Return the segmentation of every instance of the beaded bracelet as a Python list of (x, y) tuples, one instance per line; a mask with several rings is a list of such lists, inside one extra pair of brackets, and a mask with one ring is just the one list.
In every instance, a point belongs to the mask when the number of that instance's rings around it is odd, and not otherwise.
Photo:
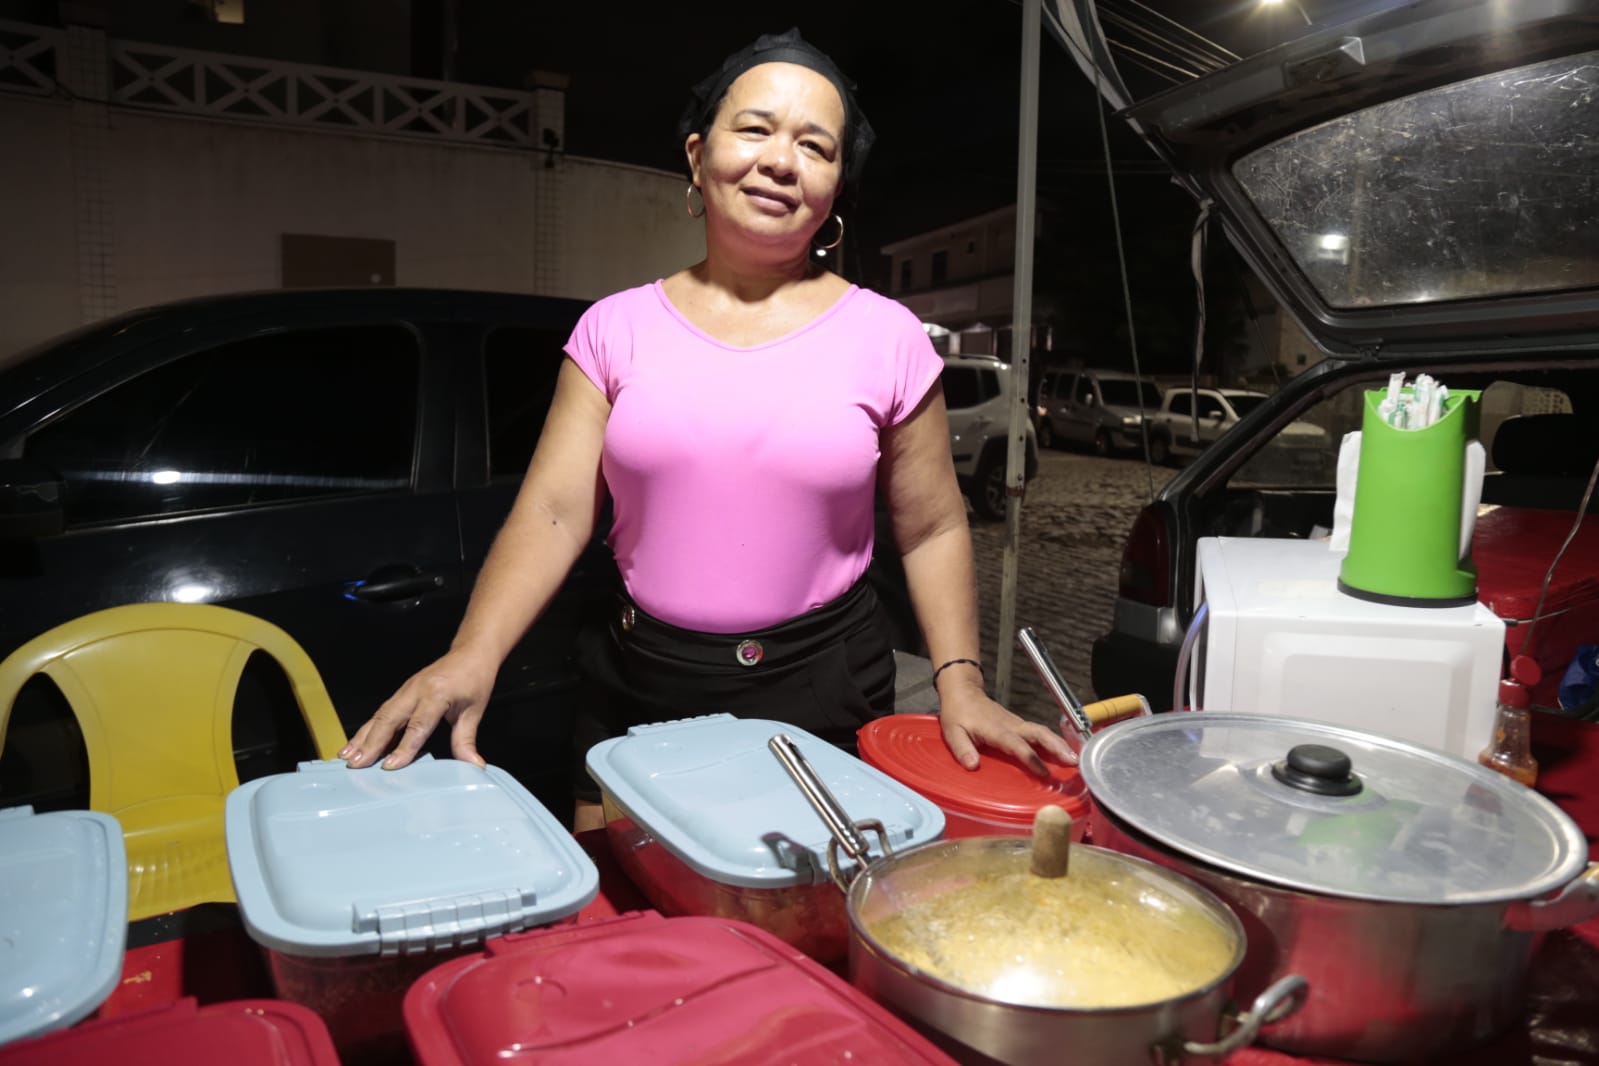
[(983, 668), (980, 662), (976, 660), (968, 658), (954, 658), (943, 663), (934, 670), (932, 676), (932, 681), (935, 685), (940, 673), (949, 667), (959, 664), (968, 664), (977, 668), (980, 674), (986, 677), (983, 673)]

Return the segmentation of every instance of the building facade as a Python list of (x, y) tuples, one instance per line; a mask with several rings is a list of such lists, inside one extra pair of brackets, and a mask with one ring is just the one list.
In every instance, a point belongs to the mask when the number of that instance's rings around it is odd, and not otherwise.
[[(1012, 205), (883, 245), (880, 252), (890, 260), (890, 293), (920, 317), (940, 351), (952, 354), (992, 354), (1003, 358), (1011, 353), (1017, 209)], [(1052, 340), (1047, 322), (1054, 310), (1052, 299), (1035, 294), (1033, 348), (1048, 350)], [(1047, 225), (1048, 214), (1041, 207), (1036, 224)]]
[[(185, 297), (295, 285), (393, 285), (468, 288), (590, 298), (650, 280), (703, 256), (703, 231), (682, 210), (683, 178), (674, 173), (566, 155), (563, 79), (547, 76), (518, 91), (115, 38), (105, 27), (105, 7), (66, 5), (61, 26), (0, 20), (0, 141), (9, 160), (0, 177), (0, 356), (109, 314)], [(391, 42), (378, 53), (398, 55), (401, 46)]]

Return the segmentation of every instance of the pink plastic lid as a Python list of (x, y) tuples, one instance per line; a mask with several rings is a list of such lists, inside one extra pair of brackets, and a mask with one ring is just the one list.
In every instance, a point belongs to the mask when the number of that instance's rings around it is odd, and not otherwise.
[(1029, 827), (1038, 809), (1047, 805), (1063, 806), (1076, 819), (1090, 811), (1086, 789), (1075, 767), (1065, 767), (1046, 759), (1052, 777), (1047, 781), (1036, 776), (1010, 755), (982, 749), (979, 768), (969, 771), (956, 761), (944, 741), (938, 716), (927, 714), (897, 714), (874, 720), (857, 731), (861, 759), (924, 796), (949, 813)]
[(172, 1003), (84, 1024), (0, 1048), (0, 1062), (7, 1066), (166, 1066), (176, 1063), (224, 1062), (231, 1066), (338, 1066), (339, 1060), (325, 1024), (311, 1009), (279, 1000), (238, 1000), (199, 1007), (195, 998), (185, 998)]
[(668, 917), (646, 910), (582, 926), (509, 935), (491, 940), (482, 953), (449, 961), (428, 972), (411, 987), (403, 1004), (407, 1031), (419, 1066), (497, 1066), (511, 1060), (535, 1060), (543, 1066), (591, 1066), (595, 1063), (714, 1064), (718, 1066), (835, 1066), (841, 1062), (952, 1065), (951, 1059), (848, 983), (765, 931), (743, 922), (705, 917)]

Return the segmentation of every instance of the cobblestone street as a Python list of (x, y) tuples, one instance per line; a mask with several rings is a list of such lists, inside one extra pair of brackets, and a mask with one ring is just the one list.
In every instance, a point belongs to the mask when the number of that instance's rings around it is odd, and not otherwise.
[[(1029, 484), (1022, 511), (1018, 569), (1016, 625), (1033, 627), (1079, 697), (1085, 701), (1097, 698), (1089, 679), (1092, 641), (1109, 628), (1123, 544), (1135, 517), (1154, 489), (1158, 490), (1176, 471), (1162, 467), (1149, 468), (1137, 458), (1103, 459), (1076, 451), (1041, 451), (1039, 475)], [(998, 663), (998, 628), (1006, 523), (973, 521), (972, 532), (977, 572), (984, 663)], [(1014, 653), (1010, 708), (1025, 717), (1052, 724), (1060, 713), (1019, 648)], [(1005, 637), (1014, 644), (1014, 631)]]

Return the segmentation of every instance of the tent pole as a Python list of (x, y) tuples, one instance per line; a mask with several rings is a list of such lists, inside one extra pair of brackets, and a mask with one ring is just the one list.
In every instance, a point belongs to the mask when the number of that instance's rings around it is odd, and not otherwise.
[(1041, 23), (1042, 0), (1022, 0), (1020, 99), (1015, 256), (1010, 365), (1011, 406), (1007, 455), (1007, 532), (1003, 557), (995, 690), (995, 698), (1003, 704), (1010, 702), (1015, 645), (1020, 523), (1025, 482), (1026, 422), (1031, 418), (1029, 380), (1032, 343), (1032, 301), (1034, 246), (1036, 222), (1036, 175)]

